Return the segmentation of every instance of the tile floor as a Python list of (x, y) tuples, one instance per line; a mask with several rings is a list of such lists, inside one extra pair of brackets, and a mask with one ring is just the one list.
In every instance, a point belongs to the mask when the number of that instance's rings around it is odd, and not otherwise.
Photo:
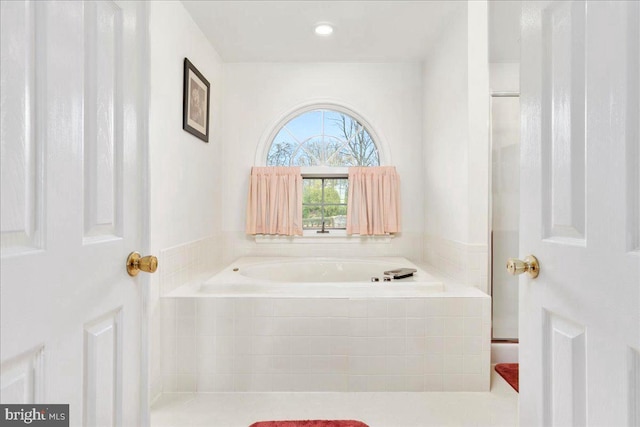
[(429, 427), (433, 426), (496, 427), (517, 427), (518, 394), (492, 369), (491, 392), (436, 392), (418, 393), (402, 392), (336, 393), (332, 392), (318, 393), (292, 393), (288, 392), (252, 393), (168, 393), (161, 396), (152, 407), (151, 427), (247, 427), (257, 421), (292, 419), (355, 419), (365, 422), (371, 427)]

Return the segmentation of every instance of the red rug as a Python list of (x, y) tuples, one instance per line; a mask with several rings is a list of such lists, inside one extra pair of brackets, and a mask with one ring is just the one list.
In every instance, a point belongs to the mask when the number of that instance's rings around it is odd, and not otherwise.
[(302, 421), (275, 421), (257, 422), (248, 427), (369, 427), (369, 426), (359, 421), (349, 420), (306, 420)]
[(502, 363), (496, 365), (495, 368), (496, 372), (502, 376), (511, 386), (515, 391), (519, 391), (519, 363)]

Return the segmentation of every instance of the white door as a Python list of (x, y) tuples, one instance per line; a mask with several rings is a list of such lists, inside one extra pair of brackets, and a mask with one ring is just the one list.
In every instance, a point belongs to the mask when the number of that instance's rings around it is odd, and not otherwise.
[(145, 409), (144, 374), (141, 370), (143, 276), (129, 277), (125, 269), (127, 254), (146, 246), (145, 196), (146, 80), (146, 7), (144, 3), (104, 1), (1, 1), (1, 238), (2, 250), (1, 267), (0, 402), (70, 404), (71, 426), (139, 426)]
[(534, 254), (540, 262), (541, 272), (536, 280), (524, 275), (520, 279), (520, 426), (640, 426), (640, 173), (640, 116), (639, 112), (640, 84), (640, 3), (635, 1), (583, 1), (524, 1), (522, 18), (521, 99), (522, 116), (520, 257)]

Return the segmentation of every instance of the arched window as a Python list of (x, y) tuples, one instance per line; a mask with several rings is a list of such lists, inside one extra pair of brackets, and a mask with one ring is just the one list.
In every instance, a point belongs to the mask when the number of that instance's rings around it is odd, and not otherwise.
[(266, 162), (268, 166), (330, 166), (334, 167), (355, 166), (378, 166), (380, 161), (377, 147), (370, 134), (363, 124), (349, 114), (331, 109), (319, 108), (298, 115), (283, 125), (271, 142)]
[(303, 174), (303, 195), (302, 199), (303, 229), (307, 232), (327, 233), (331, 230), (344, 230), (346, 226), (348, 187), (347, 166), (380, 166), (380, 153), (372, 134), (363, 123), (345, 108), (319, 105), (306, 108), (288, 120), (275, 131), (275, 136), (271, 139), (266, 159), (266, 166), (301, 166)]

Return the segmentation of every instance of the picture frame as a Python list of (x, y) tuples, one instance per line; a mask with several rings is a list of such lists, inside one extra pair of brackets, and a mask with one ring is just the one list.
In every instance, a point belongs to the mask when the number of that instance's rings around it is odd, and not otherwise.
[(209, 143), (210, 99), (210, 83), (188, 59), (184, 57), (183, 97), (183, 129), (205, 142)]

